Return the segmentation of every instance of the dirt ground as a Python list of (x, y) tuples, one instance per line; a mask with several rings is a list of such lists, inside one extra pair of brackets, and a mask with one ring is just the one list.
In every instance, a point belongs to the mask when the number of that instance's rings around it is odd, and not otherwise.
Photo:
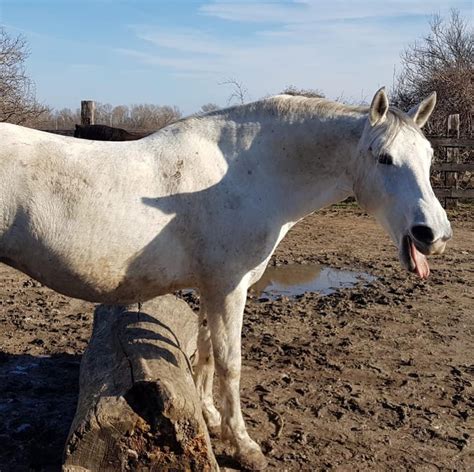
[[(377, 276), (377, 280), (364, 287), (344, 289), (327, 296), (309, 293), (294, 299), (260, 300), (250, 293), (246, 309), (243, 340), (242, 405), (250, 434), (261, 444), (270, 462), (269, 471), (474, 471), (474, 287), (473, 207), (450, 212), (455, 236), (444, 256), (431, 259), (432, 275), (428, 281), (421, 281), (400, 269), (395, 248), (373, 220), (352, 207), (334, 207), (308, 217), (294, 228), (276, 251), (272, 264), (301, 264), (316, 262), (333, 267), (359, 270)], [(0, 472), (60, 471), (61, 455), (77, 399), (79, 363), (90, 333), (93, 305), (61, 296), (5, 266), (0, 266)], [(215, 442), (219, 462), (226, 467), (239, 468), (226, 455), (226, 446)]]

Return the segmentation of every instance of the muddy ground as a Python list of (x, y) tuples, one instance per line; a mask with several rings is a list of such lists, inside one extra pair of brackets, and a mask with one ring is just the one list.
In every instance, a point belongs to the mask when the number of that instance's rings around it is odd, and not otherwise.
[[(261, 444), (270, 462), (270, 471), (461, 471), (474, 470), (474, 285), (473, 208), (467, 207), (451, 213), (455, 236), (445, 255), (431, 260), (432, 274), (426, 283), (404, 272), (399, 265), (394, 247), (373, 220), (352, 207), (334, 207), (308, 217), (293, 229), (277, 250), (271, 264), (303, 264), (312, 262), (367, 272), (379, 278), (367, 286), (341, 290), (329, 296), (308, 293), (296, 299), (260, 300), (250, 293), (246, 310), (243, 341), (242, 403), (250, 434)], [(59, 471), (63, 446), (77, 399), (79, 363), (90, 333), (93, 305), (63, 297), (5, 266), (0, 266), (0, 472), (41, 471)], [(216, 442), (219, 461), (224, 466), (238, 468), (226, 455), (226, 447)]]

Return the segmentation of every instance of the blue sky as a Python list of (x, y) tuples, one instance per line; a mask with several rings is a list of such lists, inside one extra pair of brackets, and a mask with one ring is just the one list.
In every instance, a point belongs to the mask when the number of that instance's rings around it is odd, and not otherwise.
[(369, 100), (380, 85), (392, 86), (394, 69), (399, 69), (399, 56), (404, 47), (427, 33), (429, 17), (434, 13), (448, 15), (450, 8), (457, 8), (472, 22), (473, 8), (471, 0), (305, 0), (252, 2), (248, 1), (191, 0), (0, 0), (0, 22), (12, 34), (22, 33), (29, 42), (31, 54), (27, 64), (29, 76), (36, 82), (37, 98), (42, 102), (55, 108), (76, 107), (83, 98), (111, 104), (154, 103), (162, 105), (177, 105), (185, 114), (197, 111), (203, 104), (212, 102), (224, 107), (232, 91), (229, 86), (219, 84), (233, 77), (244, 84), (251, 100), (278, 93), (288, 85), (322, 90), (329, 98), (361, 99)]

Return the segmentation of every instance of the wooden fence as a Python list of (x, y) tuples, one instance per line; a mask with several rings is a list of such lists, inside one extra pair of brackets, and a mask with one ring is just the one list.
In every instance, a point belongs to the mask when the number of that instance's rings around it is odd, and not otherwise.
[(433, 189), (438, 197), (446, 207), (456, 206), (459, 200), (474, 200), (474, 189), (472, 186), (472, 180), (474, 172), (474, 138), (460, 138), (430, 137), (429, 139), (434, 150), (435, 156), (432, 171)]

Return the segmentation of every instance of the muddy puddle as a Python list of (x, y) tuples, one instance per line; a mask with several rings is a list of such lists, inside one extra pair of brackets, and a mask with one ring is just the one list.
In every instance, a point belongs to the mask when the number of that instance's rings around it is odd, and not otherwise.
[(276, 299), (282, 296), (293, 298), (308, 292), (317, 292), (321, 294), (326, 295), (333, 293), (339, 289), (352, 287), (358, 283), (369, 283), (377, 278), (363, 272), (343, 270), (317, 264), (290, 264), (279, 266), (269, 266), (260, 280), (250, 288), (258, 298), (263, 298)]

